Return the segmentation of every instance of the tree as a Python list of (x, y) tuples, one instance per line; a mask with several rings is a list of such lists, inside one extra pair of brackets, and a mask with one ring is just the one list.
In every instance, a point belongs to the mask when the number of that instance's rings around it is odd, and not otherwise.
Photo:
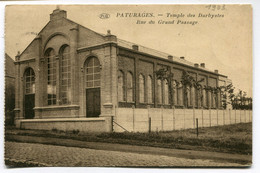
[[(176, 81), (178, 87), (179, 82), (178, 81), (174, 79), (174, 75), (170, 70), (169, 68), (165, 67), (164, 67), (155, 72), (156, 76), (157, 76), (157, 79), (164, 80), (166, 79), (168, 81), (169, 91), (170, 99), (170, 103), (173, 104), (173, 98), (174, 90), (176, 87), (177, 86), (173, 85), (173, 81)], [(187, 86), (194, 86), (196, 89), (201, 88), (202, 88), (201, 82), (205, 80), (203, 79), (202, 79), (198, 81), (193, 78), (190, 74), (185, 71), (183, 71), (182, 78), (180, 82), (181, 82), (184, 88), (185, 98), (185, 105), (188, 106), (187, 100), (187, 96), (188, 90)]]
[(173, 74), (169, 69), (170, 68), (164, 67), (162, 68), (157, 71), (155, 71), (155, 72), (157, 79), (164, 81), (166, 79), (168, 83), (169, 89), (169, 93), (170, 97), (169, 97), (171, 105), (173, 102), (173, 86), (174, 88), (173, 83), (174, 79), (173, 78), (174, 75)]

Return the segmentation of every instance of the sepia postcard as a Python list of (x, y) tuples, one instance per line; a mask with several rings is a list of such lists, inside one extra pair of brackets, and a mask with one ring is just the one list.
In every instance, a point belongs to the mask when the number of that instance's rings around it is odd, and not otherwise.
[(58, 5), (6, 5), (5, 10), (5, 121), (4, 161), (6, 168), (45, 167), (137, 167), (153, 168), (206, 167), (216, 168), (223, 167), (247, 168), (252, 166), (252, 112), (253, 98), (252, 87), (253, 82), (252, 73), (252, 6), (235, 4), (167, 5)]

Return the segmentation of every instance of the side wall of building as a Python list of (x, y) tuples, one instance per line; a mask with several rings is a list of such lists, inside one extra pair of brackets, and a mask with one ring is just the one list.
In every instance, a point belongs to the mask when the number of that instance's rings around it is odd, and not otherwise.
[[(137, 51), (119, 48), (118, 59), (118, 70), (122, 72), (124, 76), (125, 97), (127, 98), (128, 89), (127, 82), (127, 78), (126, 74), (130, 71), (133, 75), (133, 88), (134, 100), (130, 102), (126, 99), (122, 101), (119, 100), (119, 107), (130, 107), (143, 108), (148, 106), (153, 107), (159, 107), (170, 108), (173, 106), (180, 108), (194, 108), (192, 107), (198, 108), (203, 106), (205, 108), (222, 108), (220, 95), (216, 94), (212, 91), (205, 91), (205, 100), (206, 104), (204, 106), (202, 100), (199, 95), (197, 89), (190, 87), (185, 91), (190, 93), (185, 95), (184, 85), (179, 88), (177, 85), (175, 91), (173, 91), (173, 95), (176, 94), (176, 98), (170, 99), (170, 93), (168, 90), (168, 96), (165, 96), (166, 89), (162, 81), (162, 86), (158, 86), (157, 78), (155, 72), (160, 69), (165, 68), (169, 70), (173, 74), (173, 78), (176, 82), (180, 84), (184, 71), (185, 71), (197, 81), (203, 79), (200, 83), (202, 86), (216, 88), (219, 86), (218, 74), (197, 68), (183, 65), (172, 60), (164, 59), (141, 53)], [(139, 79), (140, 74), (144, 76), (145, 89), (144, 90), (145, 98), (144, 96), (145, 102), (144, 103), (140, 102)], [(147, 99), (147, 80), (148, 76), (152, 76), (152, 92), (153, 102), (148, 104)], [(162, 92), (158, 94), (158, 87), (162, 87)], [(161, 96), (162, 101), (159, 100), (158, 96)], [(169, 102), (164, 100), (169, 98)], [(182, 101), (178, 101), (179, 98)], [(180, 88), (182, 91), (179, 92)], [(182, 99), (180, 97), (181, 95)]]

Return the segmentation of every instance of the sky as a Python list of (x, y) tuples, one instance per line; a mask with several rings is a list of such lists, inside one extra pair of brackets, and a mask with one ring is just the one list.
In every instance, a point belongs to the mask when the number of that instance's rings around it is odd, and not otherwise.
[[(252, 97), (252, 10), (250, 5), (233, 5), (219, 6), (219, 10), (213, 7), (207, 8), (207, 5), (173, 5), (155, 6), (151, 5), (147, 6), (112, 6), (97, 6), (77, 5), (73, 6), (59, 5), (59, 8), (67, 11), (67, 17), (72, 20), (82, 25), (99, 33), (106, 34), (107, 30), (111, 30), (111, 33), (122, 39), (167, 53), (177, 57), (184, 56), (186, 60), (196, 63), (205, 63), (207, 68), (213, 71), (218, 68), (219, 73), (226, 75), (232, 80), (234, 86), (246, 92), (248, 96)], [(14, 58), (18, 51), (22, 52), (48, 22), (49, 16), (56, 7), (55, 5), (37, 5), (29, 6), (15, 5), (6, 7), (5, 20), (5, 50), (8, 55)], [(149, 14), (153, 13), (153, 17), (125, 17), (125, 13), (134, 13)], [(204, 16), (209, 15), (219, 15), (225, 17), (218, 17), (214, 18), (208, 17), (197, 17), (200, 13)], [(158, 24), (159, 20), (164, 21), (174, 21), (174, 24)], [(187, 21), (194, 21), (198, 23), (194, 25), (188, 24), (179, 24)], [(109, 14), (109, 18), (105, 19), (100, 19), (100, 14)], [(146, 21), (146, 24), (136, 24), (137, 20)], [(167, 13), (171, 14), (175, 17), (167, 17)], [(186, 17), (189, 13), (196, 17)], [(148, 24), (152, 19), (156, 24)], [(180, 16), (184, 15), (184, 17), (176, 17), (176, 13)]]

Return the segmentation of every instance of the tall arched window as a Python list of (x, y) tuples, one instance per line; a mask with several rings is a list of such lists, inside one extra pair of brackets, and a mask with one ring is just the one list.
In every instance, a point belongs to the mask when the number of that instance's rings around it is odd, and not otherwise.
[(27, 68), (24, 75), (25, 79), (25, 94), (34, 94), (35, 92), (35, 74), (32, 68)]
[(145, 99), (145, 80), (143, 75), (141, 73), (139, 76), (139, 101), (140, 103), (144, 103)]
[(191, 105), (195, 107), (196, 103), (196, 100), (195, 102), (196, 98), (195, 88), (193, 85), (191, 88)]
[(125, 101), (125, 92), (124, 77), (124, 73), (121, 71), (119, 71), (118, 74), (118, 100), (121, 101)]
[(187, 106), (191, 106), (191, 87), (190, 86), (186, 86), (186, 97), (187, 101), (186, 99), (187, 103)]
[(47, 49), (45, 56), (47, 59), (47, 63), (48, 69), (47, 67), (48, 75), (47, 73), (48, 79), (47, 89), (48, 99), (48, 105), (55, 105), (56, 103), (56, 91), (57, 93), (56, 86), (56, 69), (55, 54), (53, 49), (49, 49), (48, 51)]
[(212, 96), (211, 91), (208, 91), (208, 107), (211, 108), (212, 106)]
[(133, 76), (131, 72), (127, 72), (127, 102), (133, 102)]
[(85, 66), (86, 70), (85, 68), (85, 79), (86, 85), (85, 83), (86, 88), (95, 88), (100, 87), (100, 64), (99, 60), (95, 57), (90, 57), (92, 58), (89, 58), (86, 65)]
[(180, 82), (178, 86), (178, 105), (183, 105), (183, 86), (181, 82)]
[(70, 50), (69, 46), (63, 46), (60, 51), (61, 58), (60, 67), (61, 67), (60, 70), (61, 77), (60, 80), (61, 80), (60, 87), (60, 96), (61, 104), (70, 104), (71, 102), (71, 66), (70, 54)]
[(213, 91), (212, 94), (212, 108), (216, 108), (216, 95)]
[(176, 81), (173, 81), (172, 86), (173, 84), (173, 99), (174, 105), (177, 105), (177, 86)]
[(153, 99), (152, 88), (152, 77), (149, 75), (147, 79), (147, 99), (148, 103), (153, 103)]
[(205, 89), (202, 89), (202, 106), (205, 107), (206, 107), (206, 102), (207, 98), (206, 97), (206, 93)]
[(168, 105), (169, 103), (169, 88), (168, 81), (165, 79), (163, 83), (164, 85), (164, 104)]
[(157, 94), (158, 92), (157, 98), (158, 104), (162, 104), (162, 81), (159, 79), (157, 79)]

